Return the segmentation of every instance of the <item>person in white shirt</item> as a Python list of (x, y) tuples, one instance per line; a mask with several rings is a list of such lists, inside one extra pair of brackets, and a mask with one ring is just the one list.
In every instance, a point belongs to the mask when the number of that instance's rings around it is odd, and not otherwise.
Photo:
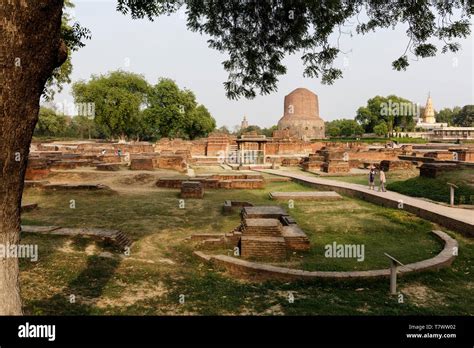
[(380, 182), (379, 191), (386, 192), (385, 185), (386, 181), (386, 177), (384, 172), (383, 169), (380, 169), (379, 174), (379, 178)]

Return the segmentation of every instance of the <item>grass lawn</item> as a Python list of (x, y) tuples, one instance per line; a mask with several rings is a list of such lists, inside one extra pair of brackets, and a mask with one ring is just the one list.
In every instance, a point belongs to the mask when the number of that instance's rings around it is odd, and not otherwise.
[[(410, 169), (412, 170), (394, 171), (390, 171), (386, 172), (386, 178), (388, 183), (400, 182), (414, 177), (418, 176), (418, 169)], [(363, 185), (368, 185), (368, 174), (363, 174), (361, 175), (339, 176), (324, 176), (324, 179), (336, 180), (351, 183)], [(378, 186), (378, 178), (377, 176), (375, 182)]]
[[(26, 314), (82, 315), (87, 314), (148, 315), (235, 315), (258, 314), (268, 315), (367, 314), (474, 314), (472, 297), (474, 288), (472, 264), (474, 259), (474, 242), (450, 231), (460, 244), (460, 254), (451, 269), (404, 276), (399, 282), (400, 290), (404, 295), (404, 304), (388, 294), (388, 280), (318, 280), (302, 283), (259, 282), (253, 283), (235, 279), (215, 270), (192, 255), (195, 246), (184, 239), (194, 233), (221, 233), (230, 231), (239, 224), (239, 213), (223, 216), (220, 208), (225, 199), (250, 201), (256, 204), (277, 204), (267, 198), (270, 191), (294, 191), (311, 189), (291, 182), (269, 183), (263, 190), (207, 190), (203, 200), (186, 200), (184, 209), (179, 208), (177, 190), (167, 190), (150, 187), (148, 192), (121, 192), (117, 195), (107, 195), (94, 192), (61, 192), (47, 193), (32, 189), (25, 192), (24, 200), (39, 203), (39, 209), (22, 215), (23, 224), (101, 227), (123, 230), (135, 241), (130, 256), (121, 255), (106, 245), (84, 238), (73, 238), (35, 234), (23, 234), (22, 243), (39, 244), (39, 259), (36, 263), (21, 259), (21, 288)], [(318, 270), (344, 270), (386, 267), (388, 263), (382, 252), (391, 253), (403, 262), (411, 262), (434, 256), (442, 247), (430, 234), (431, 224), (405, 212), (384, 208), (345, 196), (343, 202), (296, 202), (295, 208), (288, 210), (312, 241), (312, 248), (308, 253), (293, 254), (285, 265), (291, 267)], [(324, 245), (334, 241), (338, 243), (365, 244), (365, 261), (324, 258)], [(287, 301), (290, 292), (295, 296), (294, 304)], [(70, 199), (76, 200), (76, 209), (70, 209)], [(180, 303), (180, 295), (184, 295), (185, 303)]]
[(388, 189), (407, 195), (415, 197), (423, 197), (440, 202), (449, 203), (450, 199), (450, 189), (447, 182), (456, 184), (459, 188), (455, 190), (455, 204), (474, 204), (474, 170), (461, 170), (457, 171), (443, 173), (436, 178), (415, 177), (404, 181), (392, 182), (387, 185)]

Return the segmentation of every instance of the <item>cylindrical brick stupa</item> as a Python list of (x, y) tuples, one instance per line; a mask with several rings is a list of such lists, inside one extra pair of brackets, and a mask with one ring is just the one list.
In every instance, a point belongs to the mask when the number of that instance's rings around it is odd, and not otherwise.
[(325, 127), (324, 122), (319, 115), (319, 104), (317, 95), (305, 88), (297, 88), (285, 97), (284, 104), (284, 116), (278, 121), (278, 130), (288, 130), (291, 136), (301, 139), (307, 140), (312, 139), (320, 139), (325, 137)]

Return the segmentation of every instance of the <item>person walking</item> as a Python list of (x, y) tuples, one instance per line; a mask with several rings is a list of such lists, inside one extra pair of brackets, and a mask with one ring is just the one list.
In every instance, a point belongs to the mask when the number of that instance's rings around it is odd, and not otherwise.
[(369, 190), (375, 190), (375, 186), (374, 181), (375, 183), (375, 177), (376, 173), (374, 168), (372, 167), (371, 166), (369, 173)]
[(379, 190), (379, 191), (386, 192), (385, 185), (386, 181), (386, 177), (383, 169), (380, 169), (379, 176), (380, 183)]

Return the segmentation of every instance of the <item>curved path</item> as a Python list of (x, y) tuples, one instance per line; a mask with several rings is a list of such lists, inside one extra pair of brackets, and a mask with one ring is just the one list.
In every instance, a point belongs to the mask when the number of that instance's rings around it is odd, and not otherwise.
[[(223, 255), (209, 255), (199, 251), (195, 251), (194, 254), (203, 260), (225, 269), (230, 273), (236, 276), (241, 276), (248, 278), (263, 280), (308, 280), (320, 278), (331, 279), (378, 278), (385, 278), (390, 276), (390, 269), (384, 269), (361, 271), (307, 271), (276, 266), (244, 260), (239, 258)], [(457, 254), (458, 250), (458, 242), (442, 231), (432, 231), (444, 244), (444, 248), (439, 254), (432, 258), (398, 267), (398, 273), (401, 275), (410, 273), (443, 268), (450, 266)]]
[(339, 181), (321, 178), (283, 170), (261, 169), (255, 169), (255, 171), (291, 178), (295, 182), (331, 191), (335, 191), (342, 194), (358, 198), (387, 207), (403, 209), (422, 218), (436, 223), (449, 229), (459, 232), (468, 237), (474, 237), (474, 211), (464, 209), (447, 207), (420, 199), (408, 196), (391, 191), (381, 192), (370, 190), (366, 186)]

